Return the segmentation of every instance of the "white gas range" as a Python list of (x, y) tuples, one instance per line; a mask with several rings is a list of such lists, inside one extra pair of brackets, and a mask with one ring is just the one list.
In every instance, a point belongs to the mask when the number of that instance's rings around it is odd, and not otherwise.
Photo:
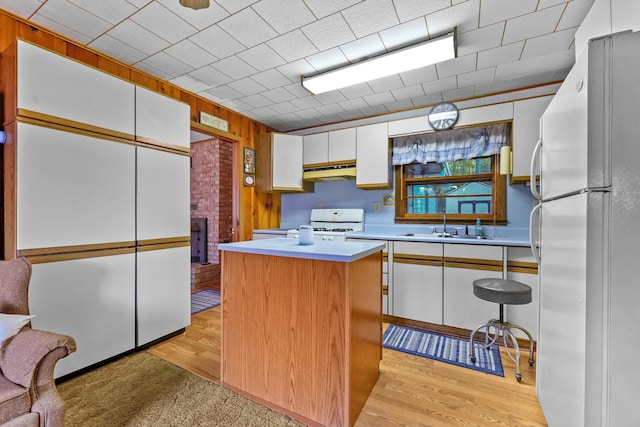
[[(364, 209), (312, 209), (310, 217), (310, 225), (314, 231), (314, 239), (326, 241), (346, 241), (346, 233), (354, 231), (363, 231)], [(298, 239), (300, 234), (298, 229), (287, 230), (287, 237)]]

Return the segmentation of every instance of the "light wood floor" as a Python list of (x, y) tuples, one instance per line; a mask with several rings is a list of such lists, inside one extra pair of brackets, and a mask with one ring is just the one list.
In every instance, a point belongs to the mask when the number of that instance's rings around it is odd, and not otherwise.
[[(501, 355), (505, 374), (504, 378), (383, 348), (383, 359), (380, 365), (380, 377), (356, 423), (357, 427), (410, 426), (422, 427), (451, 426), (547, 426), (535, 393), (535, 367), (528, 367), (526, 352), (521, 363), (522, 382), (518, 383), (514, 376), (515, 366), (503, 350)], [(220, 383), (220, 306), (192, 315), (192, 323), (184, 333), (154, 346), (147, 351), (157, 356), (215, 383)]]

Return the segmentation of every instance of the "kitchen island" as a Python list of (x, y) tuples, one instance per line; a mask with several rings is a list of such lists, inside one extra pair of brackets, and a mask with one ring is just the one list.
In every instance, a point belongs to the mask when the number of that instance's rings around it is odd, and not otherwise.
[(312, 245), (299, 245), (295, 239), (278, 238), (223, 244), (219, 245), (222, 255), (222, 333), (221, 378), (223, 386), (311, 426), (353, 426), (378, 377), (382, 350), (382, 310), (381, 306), (382, 244), (367, 242), (316, 242)]

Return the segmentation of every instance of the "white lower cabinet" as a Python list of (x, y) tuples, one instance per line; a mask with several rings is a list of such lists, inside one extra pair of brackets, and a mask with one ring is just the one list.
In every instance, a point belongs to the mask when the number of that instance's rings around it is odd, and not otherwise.
[(398, 317), (438, 324), (443, 324), (443, 309), (442, 305), (443, 291), (442, 261), (443, 245), (439, 243), (432, 243), (395, 241), (393, 253), (393, 276), (392, 315)]
[(136, 295), (135, 286), (136, 256), (134, 252), (127, 254), (37, 264), (33, 264), (29, 292), (29, 300), (30, 312), (36, 316), (32, 321), (33, 328), (47, 330), (71, 336), (75, 339), (78, 350), (57, 363), (55, 370), (56, 378), (73, 372), (133, 349), (135, 345), (135, 313)]
[[(509, 247), (507, 250), (507, 278), (518, 281), (532, 287), (532, 302), (524, 305), (509, 305), (505, 307), (507, 321), (513, 324), (521, 326), (530, 332), (534, 339), (537, 340), (538, 331), (539, 295), (539, 289), (537, 264), (529, 247)], [(514, 333), (517, 337), (526, 338), (525, 334), (514, 328)]]
[(443, 297), (444, 317), (444, 325), (472, 330), (479, 325), (491, 319), (497, 319), (499, 314), (499, 305), (476, 297), (473, 292), (473, 281), (482, 278), (503, 278), (503, 246), (472, 245), (444, 244), (444, 293)]

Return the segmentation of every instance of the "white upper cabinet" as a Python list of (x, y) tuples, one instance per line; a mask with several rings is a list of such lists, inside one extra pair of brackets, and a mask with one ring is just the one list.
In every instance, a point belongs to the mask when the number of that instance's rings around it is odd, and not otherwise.
[(390, 188), (392, 183), (392, 170), (390, 162), (390, 147), (387, 130), (387, 123), (376, 124), (363, 126), (356, 128), (357, 137), (356, 178), (356, 187), (364, 189), (383, 189)]
[(329, 150), (328, 133), (324, 132), (323, 133), (313, 134), (303, 136), (303, 162), (304, 166), (323, 165), (329, 161)]
[(130, 144), (125, 144), (55, 129), (18, 122), (16, 132), (17, 162), (16, 193), (17, 211), (17, 250), (36, 249), (106, 243), (131, 242), (135, 240), (135, 147)]
[(513, 152), (512, 163), (512, 183), (525, 183), (530, 180), (530, 167), (532, 154), (539, 137), (540, 125), (539, 127), (540, 118), (549, 104), (553, 97), (553, 95), (541, 97), (514, 102), (514, 116), (512, 134), (512, 148)]
[(256, 190), (263, 192), (295, 192), (312, 191), (313, 183), (303, 182), (303, 137), (298, 135), (270, 133), (259, 135), (256, 147)]
[(354, 162), (356, 158), (356, 128), (349, 128), (328, 132), (328, 161), (331, 163), (347, 163)]
[(433, 131), (429, 124), (426, 116), (421, 116), (412, 118), (397, 120), (388, 122), (388, 136), (391, 137), (429, 132)]
[(190, 144), (190, 108), (187, 104), (142, 87), (136, 86), (136, 139), (144, 142), (189, 148)]
[(136, 240), (140, 241), (161, 238), (171, 238), (188, 236), (190, 232), (190, 160), (189, 156), (143, 147), (136, 147), (137, 152), (136, 197), (137, 206), (136, 213), (137, 220), (136, 231)]
[(133, 84), (52, 52), (18, 40), (17, 45), (17, 109), (22, 110), (100, 128), (95, 130), (99, 132), (104, 130), (115, 131), (131, 138), (135, 132), (134, 96), (136, 91)]

